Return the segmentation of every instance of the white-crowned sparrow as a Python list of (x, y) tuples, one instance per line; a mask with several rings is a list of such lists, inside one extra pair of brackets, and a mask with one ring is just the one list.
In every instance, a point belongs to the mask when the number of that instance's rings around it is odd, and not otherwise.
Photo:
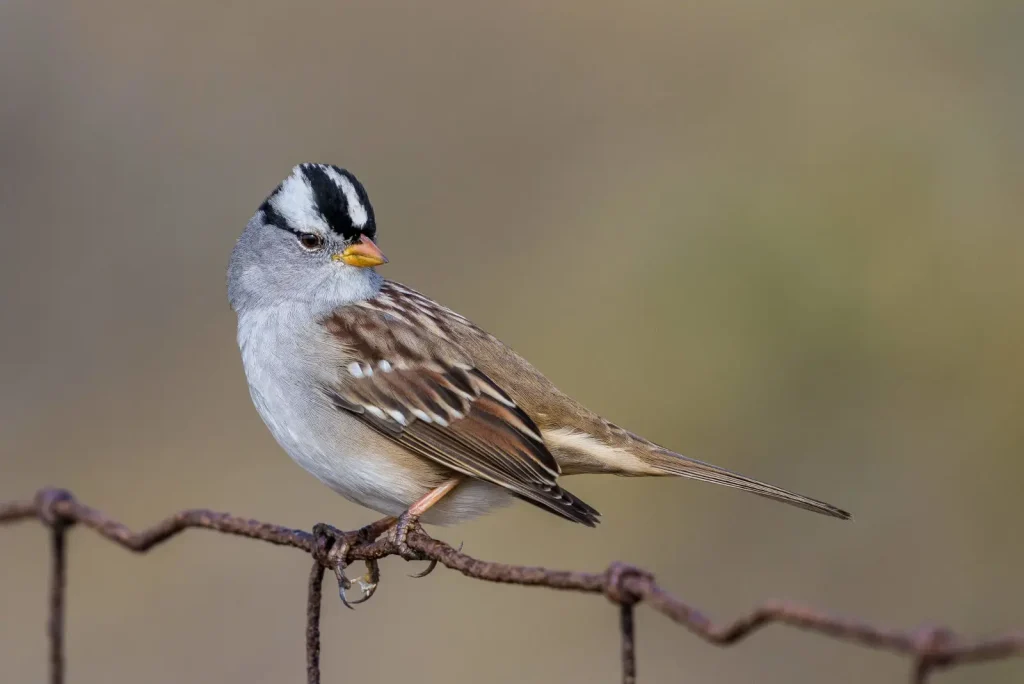
[(676, 475), (729, 486), (838, 518), (851, 517), (837, 507), (680, 455), (606, 421), (554, 387), (539, 371), (494, 337), (461, 316), (408, 287), (384, 279), (372, 268), (387, 261), (373, 241), (376, 233), (374, 214), (364, 187), (346, 170), (327, 164), (301, 164), (269, 195), (249, 222), (232, 253), (228, 274), (229, 300), (238, 317), (238, 340), (253, 402), (278, 442), (293, 459), (345, 498), (390, 516), (402, 516), (403, 531), (411, 520), (445, 524), (467, 519), (519, 498), (569, 520), (593, 527), (599, 512), (558, 485), (558, 475), (604, 473), (628, 476)]

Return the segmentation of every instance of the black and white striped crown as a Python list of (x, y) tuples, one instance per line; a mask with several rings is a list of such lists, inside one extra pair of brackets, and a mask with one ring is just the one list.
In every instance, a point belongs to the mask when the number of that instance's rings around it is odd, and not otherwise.
[(349, 241), (357, 240), (362, 234), (374, 240), (376, 229), (373, 209), (363, 185), (347, 170), (328, 164), (304, 163), (294, 167), (290, 175), (271, 193), (260, 207), (266, 223), (294, 233), (318, 233), (327, 237), (332, 233)]

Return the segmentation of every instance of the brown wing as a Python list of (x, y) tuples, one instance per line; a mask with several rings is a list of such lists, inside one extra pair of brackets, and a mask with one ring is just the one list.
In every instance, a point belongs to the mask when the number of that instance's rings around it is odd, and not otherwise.
[(520, 498), (570, 520), (590, 526), (596, 524), (598, 512), (556, 484), (560, 469), (531, 418), (498, 386), (477, 368), (447, 338), (430, 334), (425, 328), (410, 329), (403, 319), (388, 319), (386, 312), (364, 306), (345, 309), (328, 320), (328, 329), (346, 349), (347, 363), (338, 382), (325, 387), (324, 391), (337, 408), (350, 412), (407, 449), (462, 474), (502, 486)]

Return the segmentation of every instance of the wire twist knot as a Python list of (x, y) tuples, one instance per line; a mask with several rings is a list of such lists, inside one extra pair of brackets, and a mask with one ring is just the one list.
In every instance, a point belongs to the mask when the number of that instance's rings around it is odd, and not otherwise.
[(626, 588), (625, 584), (629, 579), (636, 578), (651, 581), (655, 578), (652, 573), (628, 564), (616, 561), (610, 565), (605, 574), (603, 592), (610, 601), (618, 605), (628, 606), (636, 603), (643, 597)]
[(74, 496), (67, 489), (53, 488), (43, 488), (36, 493), (34, 504), (37, 509), (40, 520), (49, 527), (61, 526), (65, 527), (73, 525), (76, 520), (59, 512), (55, 507), (62, 502), (74, 502)]

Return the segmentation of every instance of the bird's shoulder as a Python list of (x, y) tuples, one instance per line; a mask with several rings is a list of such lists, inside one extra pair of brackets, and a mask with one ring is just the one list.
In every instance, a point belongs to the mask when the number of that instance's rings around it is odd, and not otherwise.
[(397, 357), (412, 363), (439, 362), (472, 367), (487, 375), (515, 398), (522, 396), (526, 399), (554, 388), (543, 374), (498, 338), (459, 313), (408, 286), (392, 281), (385, 281), (375, 297), (339, 308), (326, 319), (325, 326), (329, 333), (357, 356), (373, 363)]
[(472, 368), (484, 375), (525, 411), (542, 430), (569, 429), (611, 437), (612, 425), (561, 391), (537, 368), (508, 345), (464, 316), (410, 287), (393, 281), (385, 281), (376, 297), (337, 309), (326, 321), (327, 331), (357, 359), (375, 368), (383, 361), (387, 364), (403, 363), (407, 365), (434, 364)]
[(401, 361), (411, 365), (428, 362), (462, 365), (474, 365), (471, 348), (467, 349), (467, 342), (475, 340), (497, 340), (464, 317), (411, 288), (391, 281), (385, 281), (374, 297), (344, 305), (331, 312), (323, 321), (324, 327), (334, 342), (341, 344), (358, 360), (373, 364)]

